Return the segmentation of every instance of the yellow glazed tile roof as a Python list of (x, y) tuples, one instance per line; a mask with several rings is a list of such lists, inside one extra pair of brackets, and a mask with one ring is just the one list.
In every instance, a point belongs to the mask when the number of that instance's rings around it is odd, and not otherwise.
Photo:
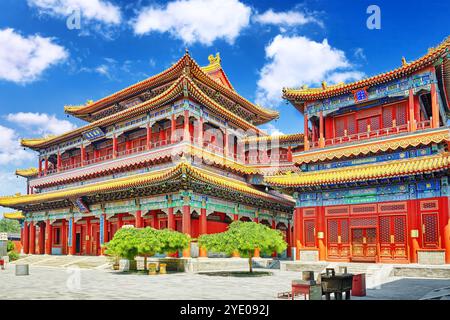
[(369, 153), (375, 153), (380, 151), (395, 150), (400, 148), (415, 147), (419, 145), (427, 145), (433, 143), (437, 143), (450, 140), (449, 127), (437, 130), (418, 132), (414, 134), (409, 134), (406, 136), (394, 137), (390, 138), (388, 137), (384, 140), (380, 139), (364, 140), (357, 144), (347, 144), (332, 146), (320, 149), (314, 149), (310, 151), (297, 153), (293, 155), (293, 161), (298, 164), (321, 161), (329, 160), (361, 155), (365, 155)]
[(448, 170), (450, 167), (450, 154), (447, 152), (441, 154), (397, 161), (393, 161), (368, 165), (347, 167), (343, 168), (293, 174), (286, 174), (266, 177), (265, 181), (271, 185), (276, 186), (290, 187), (311, 186), (335, 184), (358, 181), (365, 181), (375, 179), (411, 175), (419, 173), (429, 172), (443, 170)]
[(290, 100), (295, 99), (307, 101), (327, 98), (364, 87), (386, 82), (395, 79), (411, 74), (419, 69), (432, 64), (435, 60), (448, 51), (450, 46), (450, 36), (435, 48), (430, 48), (427, 54), (416, 60), (408, 63), (403, 58), (402, 62), (402, 66), (393, 70), (351, 83), (346, 84), (342, 83), (328, 87), (324, 82), (321, 88), (310, 88), (304, 87), (299, 89), (291, 88), (283, 88), (283, 98)]
[(38, 175), (38, 169), (36, 168), (30, 168), (26, 169), (17, 169), (15, 173), (16, 173), (16, 175), (24, 177), (33, 177)]
[(120, 178), (110, 181), (106, 181), (84, 186), (77, 187), (40, 194), (20, 195), (0, 197), (0, 206), (9, 207), (15, 207), (21, 205), (33, 204), (64, 199), (74, 199), (81, 196), (85, 196), (105, 192), (110, 192), (155, 184), (164, 181), (180, 178), (190, 178), (213, 184), (231, 190), (245, 193), (256, 197), (268, 199), (273, 201), (286, 202), (281, 199), (258, 190), (249, 184), (241, 181), (222, 176), (204, 169), (194, 167), (185, 161), (183, 161), (173, 167), (161, 170), (129, 177)]
[(302, 133), (297, 133), (293, 134), (289, 134), (274, 136), (269, 135), (260, 137), (256, 137), (256, 136), (244, 138), (243, 141), (247, 143), (249, 142), (260, 141), (270, 141), (276, 139), (278, 139), (280, 143), (281, 142), (298, 142), (296, 141), (303, 143), (304, 141), (304, 134)]
[(15, 212), (5, 213), (3, 214), (4, 218), (9, 219), (17, 220), (24, 219), (23, 213), (21, 211), (17, 211)]

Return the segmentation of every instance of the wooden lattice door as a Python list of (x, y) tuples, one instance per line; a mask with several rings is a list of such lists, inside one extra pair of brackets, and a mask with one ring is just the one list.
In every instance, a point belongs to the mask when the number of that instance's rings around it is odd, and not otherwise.
[(407, 260), (407, 240), (406, 215), (395, 215), (393, 216), (380, 216), (380, 259), (387, 260)]
[(338, 219), (328, 219), (327, 226), (327, 240), (328, 258), (334, 259), (339, 259), (348, 258), (350, 253), (349, 232), (349, 226), (348, 219), (344, 218)]
[(376, 228), (353, 228), (352, 231), (352, 257), (351, 257), (353, 261), (376, 261), (377, 253), (377, 249)]
[(422, 240), (424, 248), (439, 248), (439, 233), (438, 226), (439, 225), (438, 218), (438, 213), (422, 213)]
[(314, 247), (316, 246), (315, 235), (315, 219), (305, 219), (304, 222), (304, 227), (303, 231), (304, 239), (304, 243), (305, 247)]

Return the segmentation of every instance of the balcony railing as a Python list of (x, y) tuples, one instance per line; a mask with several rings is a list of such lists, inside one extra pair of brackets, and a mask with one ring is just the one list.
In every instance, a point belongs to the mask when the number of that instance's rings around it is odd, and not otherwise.
[[(405, 124), (389, 128), (384, 128), (376, 130), (369, 130), (366, 132), (359, 133), (350, 135), (346, 135), (329, 139), (325, 139), (325, 146), (329, 146), (347, 143), (354, 142), (362, 141), (370, 139), (403, 133), (408, 131), (409, 124)], [(422, 130), (431, 128), (431, 119), (426, 121), (416, 123), (416, 130)], [(310, 149), (315, 149), (320, 147), (319, 141), (310, 141)]]

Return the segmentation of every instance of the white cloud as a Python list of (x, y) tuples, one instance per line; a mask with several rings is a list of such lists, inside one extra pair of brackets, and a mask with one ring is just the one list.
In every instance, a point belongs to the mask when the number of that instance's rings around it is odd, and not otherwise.
[(251, 12), (251, 8), (237, 0), (176, 0), (168, 3), (165, 7), (153, 5), (142, 9), (139, 15), (132, 23), (135, 34), (141, 35), (153, 32), (169, 33), (175, 38), (181, 39), (188, 44), (192, 44), (198, 42), (206, 45), (210, 45), (217, 39), (224, 39), (229, 43), (233, 43), (243, 29), (249, 25)]
[(271, 9), (270, 9), (262, 14), (255, 15), (253, 19), (256, 22), (262, 24), (268, 24), (280, 26), (290, 26), (288, 27), (304, 25), (308, 23), (315, 23), (321, 26), (323, 25), (321, 21), (317, 20), (314, 16), (310, 15), (297, 11), (275, 12)]
[(36, 7), (40, 12), (62, 18), (68, 18), (75, 10), (79, 10), (81, 13), (81, 20), (85, 19), (91, 21), (96, 21), (107, 24), (117, 25), (121, 23), (122, 19), (120, 8), (108, 1), (100, 0), (28, 0), (28, 5), (31, 7)]
[(357, 48), (354, 53), (354, 55), (355, 57), (360, 59), (365, 60), (367, 59), (363, 48)]
[[(33, 153), (30, 152), (23, 149), (20, 144), (20, 139), (17, 134), (13, 129), (6, 127), (0, 125), (0, 165), (4, 166), (10, 164), (19, 164), (25, 161), (33, 159), (34, 157)], [(3, 179), (2, 180), (2, 184), (4, 184)]]
[(67, 120), (63, 120), (57, 119), (55, 115), (50, 115), (43, 113), (20, 112), (13, 114), (8, 114), (6, 117), (7, 120), (21, 127), (26, 129), (30, 132), (32, 132), (36, 135), (58, 135), (72, 130), (76, 128), (76, 126)]
[(260, 72), (260, 77), (257, 84), (257, 102), (269, 106), (277, 106), (281, 101), (282, 87), (296, 87), (304, 84), (309, 85), (318, 84), (323, 80), (330, 82), (339, 82), (335, 80), (354, 80), (362, 77), (363, 73), (351, 69), (354, 68), (347, 59), (344, 52), (338, 49), (331, 47), (326, 39), (321, 42), (314, 41), (302, 36), (288, 36), (278, 35), (265, 48), (267, 62)]
[(11, 28), (0, 30), (0, 80), (5, 80), (20, 83), (28, 83), (34, 81), (48, 68), (66, 59), (68, 54), (65, 48), (54, 43), (52, 38), (47, 38), (37, 35), (25, 37), (17, 33)]
[(272, 136), (277, 136), (284, 135), (284, 132), (283, 132), (273, 124), (271, 123), (267, 123), (262, 129), (263, 131)]

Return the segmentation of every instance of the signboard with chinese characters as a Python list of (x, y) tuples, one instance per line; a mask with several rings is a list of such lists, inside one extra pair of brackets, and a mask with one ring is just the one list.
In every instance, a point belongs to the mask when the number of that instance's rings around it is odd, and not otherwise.
[(95, 140), (104, 136), (106, 134), (98, 127), (91, 130), (84, 133), (83, 132), (83, 137), (88, 140), (90, 141)]
[(358, 103), (363, 102), (368, 100), (368, 94), (366, 86), (365, 88), (359, 89), (355, 91), (353, 91), (355, 103)]

